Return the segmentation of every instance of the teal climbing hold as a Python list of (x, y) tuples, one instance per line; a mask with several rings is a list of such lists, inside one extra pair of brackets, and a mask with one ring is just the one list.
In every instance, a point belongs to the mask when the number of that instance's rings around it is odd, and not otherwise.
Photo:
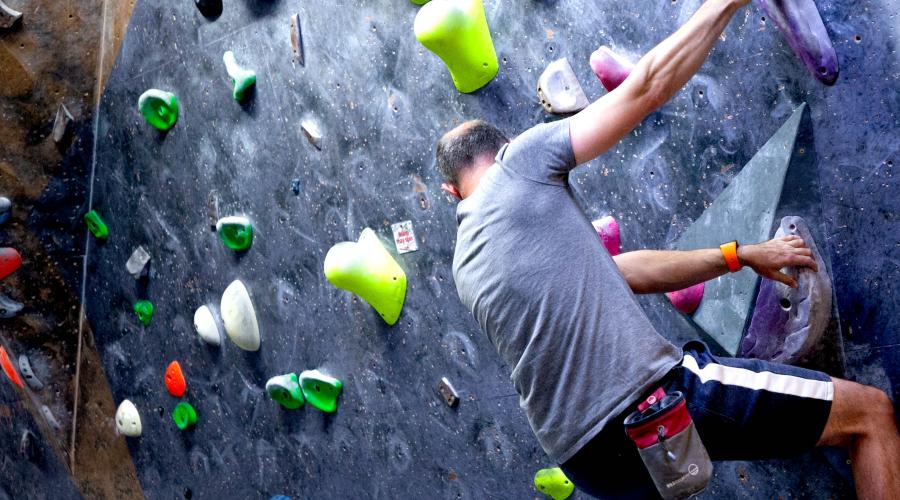
[[(692, 250), (702, 248), (716, 248), (723, 242), (734, 240), (744, 243), (764, 242), (770, 238), (776, 212), (782, 199), (785, 180), (790, 170), (798, 133), (806, 107), (805, 103), (800, 105), (784, 123), (759, 150), (727, 187), (684, 233), (679, 236), (674, 245), (677, 250)], [(741, 271), (723, 276), (705, 283), (702, 299), (691, 320), (731, 355), (736, 355), (740, 346), (741, 337), (750, 315), (760, 277), (748, 268)]]
[(535, 474), (534, 483), (537, 490), (549, 496), (554, 500), (565, 500), (574, 492), (574, 484), (570, 481), (559, 467), (553, 468), (541, 469)]
[(266, 390), (270, 397), (287, 409), (298, 409), (304, 405), (304, 399), (302, 390), (300, 386), (298, 376), (294, 373), (290, 373), (284, 375), (276, 376), (269, 379), (266, 384)]
[(404, 272), (383, 245), (372, 229), (367, 228), (362, 231), (358, 242), (342, 242), (335, 245), (328, 251), (324, 263), (324, 272), (328, 281), (338, 288), (357, 294), (371, 305), (390, 326), (396, 323), (402, 310), (406, 292), (407, 278)]
[(152, 318), (154, 311), (154, 306), (150, 301), (146, 300), (138, 300), (134, 305), (134, 311), (138, 317), (139, 321), (146, 326), (149, 326), (151, 324)]
[(157, 129), (165, 131), (173, 127), (178, 119), (179, 111), (179, 107), (177, 98), (173, 93), (155, 89), (149, 89), (140, 96), (138, 105), (140, 111), (148, 123)]
[(100, 216), (94, 209), (85, 214), (84, 219), (89, 230), (95, 238), (103, 240), (107, 239), (109, 235), (108, 227)]
[(246, 217), (234, 216), (221, 218), (216, 225), (216, 229), (222, 242), (229, 248), (237, 251), (246, 250), (251, 247), (253, 238), (253, 230), (251, 222)]
[(197, 421), (197, 414), (193, 406), (186, 402), (181, 402), (177, 404), (172, 413), (172, 417), (177, 427), (181, 430), (185, 430), (189, 427), (195, 425)]
[(234, 100), (239, 101), (243, 100), (248, 94), (248, 90), (255, 85), (257, 77), (254, 71), (239, 66), (232, 51), (226, 51), (223, 56), (223, 60), (226, 66), (226, 69), (231, 79), (233, 87), (233, 96)]
[(337, 401), (342, 389), (342, 381), (324, 374), (317, 370), (308, 370), (300, 373), (299, 380), (303, 394), (310, 405), (326, 413), (332, 413), (336, 411), (337, 405)]
[(443, 60), (457, 89), (463, 93), (471, 93), (488, 84), (498, 72), (499, 66), (486, 18), (482, 0), (432, 0), (422, 7), (415, 18), (414, 29), (416, 37), (420, 43)]

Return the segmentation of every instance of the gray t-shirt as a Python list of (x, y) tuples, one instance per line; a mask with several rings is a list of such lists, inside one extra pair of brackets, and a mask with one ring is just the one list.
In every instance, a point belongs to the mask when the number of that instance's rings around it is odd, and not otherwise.
[(487, 170), (475, 192), (457, 205), (458, 233), (452, 270), (460, 299), (472, 313), (512, 371), (511, 378), (533, 430), (547, 455), (563, 464), (602, 429), (606, 422), (624, 411), (681, 360), (681, 351), (656, 332), (583, 211), (577, 204), (568, 181), (568, 173), (575, 165), (567, 119), (531, 128), (500, 150), (495, 163)]

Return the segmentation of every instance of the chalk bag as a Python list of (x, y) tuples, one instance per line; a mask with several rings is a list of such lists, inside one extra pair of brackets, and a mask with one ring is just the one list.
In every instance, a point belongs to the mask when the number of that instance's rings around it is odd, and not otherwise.
[(656, 487), (664, 499), (681, 499), (690, 497), (705, 489), (712, 477), (712, 464), (707, 451), (702, 443), (688, 410), (684, 395), (678, 391), (667, 394), (660, 388), (638, 405), (638, 409), (632, 413), (625, 419), (624, 425), (627, 436), (636, 444), (640, 455)]

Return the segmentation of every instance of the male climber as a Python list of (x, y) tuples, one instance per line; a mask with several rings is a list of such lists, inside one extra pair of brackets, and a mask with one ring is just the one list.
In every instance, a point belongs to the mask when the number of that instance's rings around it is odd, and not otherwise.
[(734, 13), (750, 0), (707, 0), (686, 24), (643, 57), (623, 84), (569, 119), (535, 126), (509, 142), (497, 128), (482, 121), (468, 121), (443, 136), (437, 147), (437, 166), (445, 180), (442, 189), (460, 200), (457, 208), (458, 230), (453, 269), (458, 294), (512, 370), (511, 377), (532, 428), (544, 450), (579, 488), (600, 498), (654, 497), (655, 489), (633, 443), (627, 440), (622, 419), (657, 388), (684, 393), (699, 434), (713, 460), (749, 460), (791, 456), (823, 444), (848, 447), (859, 498), (900, 498), (900, 440), (890, 399), (880, 390), (797, 367), (745, 359), (718, 359), (699, 341), (678, 349), (656, 332), (632, 294), (674, 291), (723, 275), (734, 265), (748, 266), (762, 276), (796, 286), (780, 269), (789, 266), (816, 267), (810, 251), (799, 237), (776, 238), (768, 242), (686, 252), (642, 250), (609, 257), (590, 222), (576, 202), (568, 182), (569, 171), (607, 151), (651, 113), (673, 96), (696, 72)]

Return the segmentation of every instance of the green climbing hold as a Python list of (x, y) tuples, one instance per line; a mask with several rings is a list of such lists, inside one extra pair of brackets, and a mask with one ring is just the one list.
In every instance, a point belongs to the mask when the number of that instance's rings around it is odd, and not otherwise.
[(328, 251), (324, 263), (324, 273), (329, 282), (338, 288), (352, 292), (364, 299), (378, 312), (387, 324), (392, 325), (396, 323), (402, 310), (407, 286), (407, 278), (403, 270), (385, 248), (373, 230), (367, 227), (362, 231), (358, 242), (342, 242), (335, 245)]
[(298, 409), (304, 405), (304, 400), (303, 393), (300, 386), (298, 376), (294, 373), (290, 373), (284, 375), (276, 376), (269, 379), (266, 384), (266, 390), (270, 397), (287, 409)]
[(332, 413), (336, 411), (337, 405), (337, 401), (342, 389), (342, 381), (324, 374), (317, 370), (308, 370), (300, 373), (299, 380), (303, 394), (308, 402), (317, 409), (327, 413)]
[(148, 123), (157, 129), (165, 131), (174, 126), (178, 118), (179, 108), (177, 97), (172, 93), (156, 89), (149, 89), (140, 96), (138, 105), (140, 111)]
[(416, 37), (420, 43), (443, 60), (449, 71), (455, 86), (461, 93), (471, 93), (488, 84), (498, 72), (499, 66), (485, 15), (482, 0), (433, 0), (422, 7), (415, 18), (414, 29)]
[(185, 430), (189, 427), (195, 425), (197, 421), (197, 414), (193, 406), (186, 402), (181, 402), (177, 404), (172, 413), (172, 417), (177, 427), (181, 430)]
[(94, 209), (84, 215), (85, 222), (89, 230), (96, 239), (106, 240), (109, 235), (108, 227), (97, 212)]
[(560, 468), (555, 468), (541, 469), (536, 474), (534, 478), (535, 487), (541, 492), (549, 496), (554, 500), (566, 500), (573, 492), (575, 487)]
[(226, 70), (231, 78), (233, 86), (233, 96), (234, 100), (239, 101), (243, 100), (246, 96), (249, 89), (255, 85), (257, 77), (253, 70), (246, 69), (238, 65), (233, 51), (227, 51), (223, 56), (223, 60), (226, 66)]
[(153, 304), (147, 300), (140, 300), (134, 304), (134, 311), (138, 317), (141, 323), (148, 327), (151, 324), (154, 308)]
[(423, 5), (429, 2), (431, 0), (410, 0), (411, 2), (412, 3), (416, 5)]
[(252, 223), (246, 217), (234, 216), (221, 218), (216, 225), (216, 229), (223, 243), (229, 248), (237, 251), (249, 249), (252, 245), (253, 233)]

